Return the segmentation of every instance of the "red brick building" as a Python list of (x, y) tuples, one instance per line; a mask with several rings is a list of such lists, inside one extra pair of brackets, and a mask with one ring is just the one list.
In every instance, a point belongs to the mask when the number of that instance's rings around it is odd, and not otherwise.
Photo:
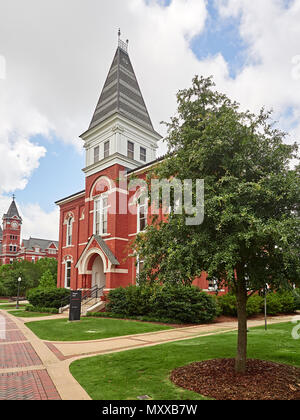
[[(130, 244), (137, 234), (144, 229), (149, 220), (146, 202), (139, 200), (134, 192), (128, 193), (127, 183), (128, 177), (132, 175), (142, 179), (148, 169), (159, 161), (156, 157), (157, 143), (162, 137), (154, 130), (127, 51), (127, 44), (119, 40), (119, 44), (88, 130), (81, 135), (86, 153), (86, 164), (83, 170), (85, 177), (85, 190), (60, 200), (56, 203), (60, 208), (60, 222), (58, 270), (58, 286), (74, 289), (88, 289), (97, 286), (107, 292), (111, 289), (136, 283), (137, 274), (141, 268), (142, 262), (133, 254)], [(205, 274), (194, 283), (205, 290), (214, 290), (214, 285), (207, 282)]]
[(0, 265), (9, 264), (13, 263), (16, 260), (25, 260), (35, 262), (42, 258), (58, 258), (58, 241), (54, 241), (45, 239), (31, 238), (27, 240), (21, 239), (21, 233), (22, 219), (19, 214), (17, 206), (15, 202), (15, 198), (13, 196), (13, 200), (7, 212), (3, 217), (3, 230), (0, 226)]

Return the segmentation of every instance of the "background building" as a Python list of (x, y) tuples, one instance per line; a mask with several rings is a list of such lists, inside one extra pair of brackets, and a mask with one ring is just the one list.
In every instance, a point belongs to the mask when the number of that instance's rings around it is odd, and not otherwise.
[(3, 230), (0, 226), (0, 265), (13, 263), (16, 260), (25, 260), (34, 262), (42, 258), (58, 258), (58, 241), (49, 240), (45, 239), (31, 238), (27, 240), (21, 240), (21, 234), (22, 218), (20, 217), (15, 200), (14, 196), (8, 211), (3, 217)]

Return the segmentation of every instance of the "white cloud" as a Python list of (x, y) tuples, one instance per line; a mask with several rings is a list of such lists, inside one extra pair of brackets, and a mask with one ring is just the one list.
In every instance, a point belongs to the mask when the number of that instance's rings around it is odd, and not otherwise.
[(57, 207), (51, 212), (48, 213), (42, 210), (38, 204), (30, 204), (28, 205), (23, 205), (20, 209), (20, 213), (23, 220), (22, 229), (22, 238), (26, 239), (27, 238), (32, 237), (44, 239), (56, 240), (58, 239), (59, 221), (59, 211)]
[(240, 18), (239, 32), (241, 36), (248, 46), (247, 55), (248, 61), (235, 80), (224, 79), (222, 86), (226, 92), (241, 102), (243, 106), (257, 112), (263, 106), (274, 110), (274, 118), (279, 119), (280, 125), (290, 130), (291, 136), (296, 136), (293, 140), (300, 140), (300, 120), (294, 119), (292, 125), (288, 124), (292, 121), (290, 113), (295, 116), (300, 114), (300, 78), (294, 76), (300, 74), (300, 70), (298, 58), (300, 54), (300, 28), (299, 24), (300, 18), (300, 0), (295, 0), (289, 3), (289, 8), (285, 0), (266, 0), (262, 1), (256, 0), (249, 1), (237, 0), (216, 0), (221, 15), (225, 19)]

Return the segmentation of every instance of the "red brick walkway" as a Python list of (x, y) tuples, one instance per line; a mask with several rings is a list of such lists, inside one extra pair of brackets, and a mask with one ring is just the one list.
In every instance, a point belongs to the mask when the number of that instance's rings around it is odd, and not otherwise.
[[(60, 397), (50, 377), (45, 369), (38, 369), (42, 366), (42, 362), (31, 345), (23, 334), (18, 328), (16, 324), (12, 321), (2, 312), (0, 312), (0, 400), (59, 400)], [(35, 367), (35, 370), (30, 370), (30, 367)], [(1, 371), (5, 369), (5, 372)]]

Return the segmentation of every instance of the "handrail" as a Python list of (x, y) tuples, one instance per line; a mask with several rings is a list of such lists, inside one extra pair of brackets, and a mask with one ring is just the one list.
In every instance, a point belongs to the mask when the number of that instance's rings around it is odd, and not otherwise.
[(70, 302), (71, 296), (66, 296), (65, 298), (61, 299), (60, 308), (62, 308), (68, 305), (70, 305)]
[(104, 289), (104, 286), (100, 288), (98, 286), (94, 286), (89, 292), (90, 292), (89, 295), (82, 299), (81, 303), (85, 305), (87, 304), (94, 299), (102, 296), (102, 293)]

